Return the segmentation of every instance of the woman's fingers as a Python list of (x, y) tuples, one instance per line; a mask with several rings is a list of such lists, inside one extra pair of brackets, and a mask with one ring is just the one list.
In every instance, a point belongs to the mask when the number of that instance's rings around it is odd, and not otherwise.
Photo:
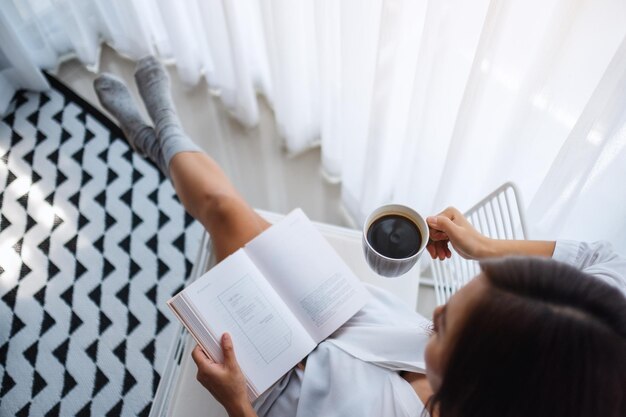
[(198, 369), (196, 379), (201, 382), (205, 381), (208, 378), (213, 378), (216, 364), (212, 359), (207, 356), (199, 345), (195, 345), (197, 346), (192, 350), (192, 358), (196, 364)]
[(435, 246), (436, 242), (432, 242), (432, 240), (427, 246), (426, 248), (428, 252), (432, 259), (435, 259), (436, 255), (436, 250)]
[(208, 358), (204, 353), (199, 345), (196, 345), (194, 349), (192, 351), (192, 358), (197, 365), (205, 363), (205, 362)]
[[(437, 253), (439, 260), (444, 260), (446, 257), (446, 253), (444, 247), (440, 244), (438, 245), (437, 246)], [(439, 243), (441, 243), (440, 241)]]
[(215, 363), (211, 358), (207, 356), (199, 345), (196, 345), (192, 352), (192, 358), (198, 367), (204, 369)]
[(443, 260), (451, 257), (451, 252), (448, 247), (448, 241), (432, 241), (427, 244), (427, 249), (432, 259), (436, 259)]
[(434, 241), (448, 240), (448, 235), (444, 232), (434, 229), (430, 229), (429, 234), (431, 239)]
[(224, 364), (233, 368), (238, 368), (238, 365), (231, 336), (227, 333), (222, 334), (222, 349), (224, 357)]
[(445, 241), (439, 241), (435, 242), (436, 250), (436, 255), (438, 259), (443, 260), (450, 257), (450, 251), (448, 248), (448, 242), (447, 240)]

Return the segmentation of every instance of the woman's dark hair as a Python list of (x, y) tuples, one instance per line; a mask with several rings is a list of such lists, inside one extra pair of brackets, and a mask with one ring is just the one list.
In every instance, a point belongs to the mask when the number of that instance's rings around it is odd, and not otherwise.
[(489, 284), (485, 295), (471, 308), (447, 360), (440, 389), (431, 399), (427, 409), (438, 411), (439, 417), (626, 417), (626, 297), (615, 288), (568, 265), (548, 259), (513, 257), (481, 262), (481, 268)]

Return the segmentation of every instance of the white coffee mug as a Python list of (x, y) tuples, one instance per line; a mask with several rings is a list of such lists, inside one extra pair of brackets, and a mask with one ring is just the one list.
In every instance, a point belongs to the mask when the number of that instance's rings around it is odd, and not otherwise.
[[(377, 274), (387, 277), (397, 277), (406, 273), (415, 265), (427, 244), (429, 239), (429, 229), (423, 217), (414, 210), (407, 206), (396, 204), (390, 204), (378, 208), (371, 213), (365, 221), (362, 236), (362, 244), (365, 257), (368, 264)], [(375, 250), (368, 240), (368, 230), (376, 220), (389, 215), (399, 215), (409, 219), (417, 226), (421, 236), (421, 241), (417, 252), (409, 257), (403, 258), (391, 258), (383, 255)]]

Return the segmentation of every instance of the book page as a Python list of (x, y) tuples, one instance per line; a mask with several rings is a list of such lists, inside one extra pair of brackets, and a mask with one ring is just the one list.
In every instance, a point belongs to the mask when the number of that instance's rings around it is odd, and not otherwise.
[(302, 211), (297, 209), (247, 244), (245, 250), (250, 257), (315, 341), (319, 343), (342, 325), (364, 305), (369, 294), (360, 281)]
[(315, 343), (294, 317), (243, 250), (239, 250), (216, 266), (183, 291), (187, 302), (193, 306), (197, 315), (211, 332), (217, 341), (221, 336), (225, 331), (231, 334), (237, 358), (241, 368), (259, 393), (263, 392), (303, 358), (315, 347)]

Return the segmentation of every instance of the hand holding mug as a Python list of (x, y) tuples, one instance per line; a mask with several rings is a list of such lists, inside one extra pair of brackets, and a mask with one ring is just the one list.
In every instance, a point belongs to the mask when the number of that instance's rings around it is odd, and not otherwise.
[(484, 256), (487, 251), (490, 239), (479, 233), (469, 222), (457, 208), (449, 207), (437, 215), (428, 217), (426, 220), (429, 227), (430, 235), (430, 241), (428, 242), (427, 249), (432, 258), (442, 260), (451, 256), (451, 254), (448, 244), (452, 245), (456, 252), (466, 259), (478, 259)]

